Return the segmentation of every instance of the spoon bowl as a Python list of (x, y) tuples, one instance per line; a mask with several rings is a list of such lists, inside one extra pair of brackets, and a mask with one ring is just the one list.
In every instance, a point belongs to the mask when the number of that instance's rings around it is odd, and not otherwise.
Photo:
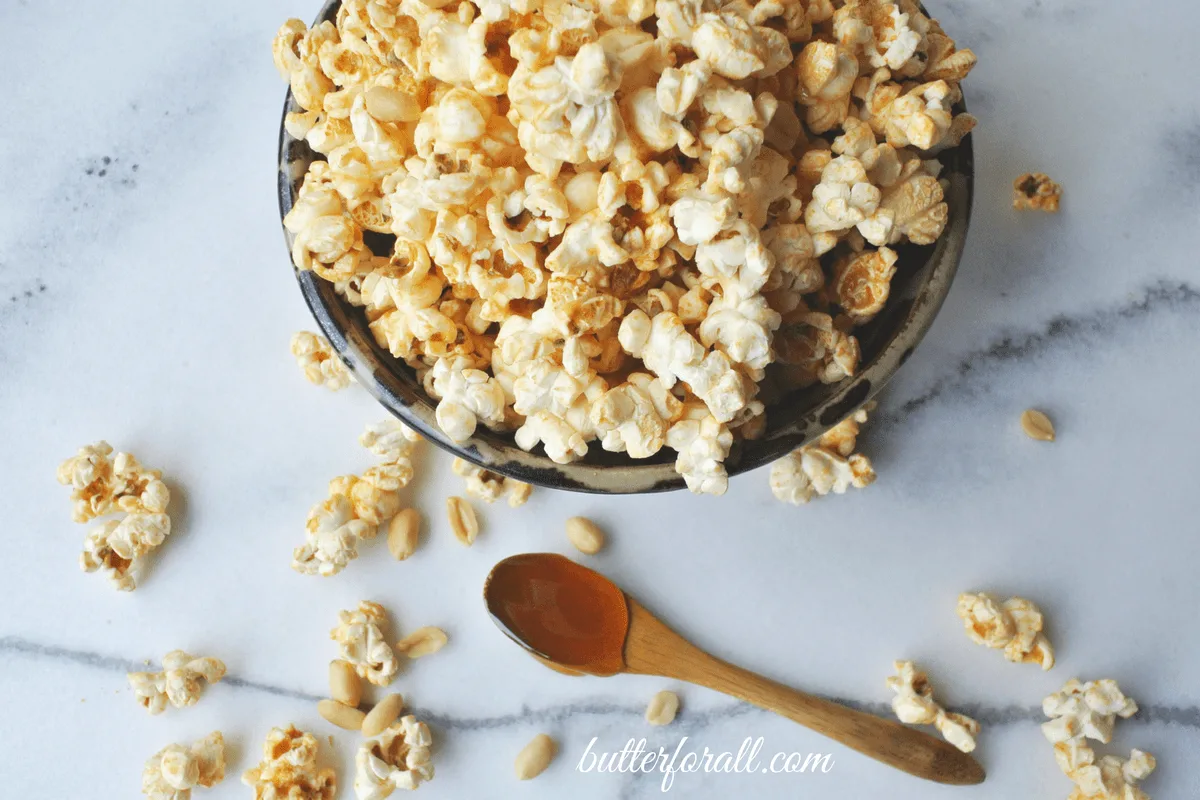
[(566, 674), (608, 676), (621, 673), (659, 676), (701, 685), (787, 717), (872, 758), (913, 775), (943, 784), (970, 785), (981, 783), (986, 775), (976, 760), (947, 743), (918, 730), (787, 687), (712, 656), (677, 634), (603, 575), (556, 554), (536, 553), (515, 555), (496, 564), (484, 586), (485, 601), (494, 621), (510, 637), (545, 665)]

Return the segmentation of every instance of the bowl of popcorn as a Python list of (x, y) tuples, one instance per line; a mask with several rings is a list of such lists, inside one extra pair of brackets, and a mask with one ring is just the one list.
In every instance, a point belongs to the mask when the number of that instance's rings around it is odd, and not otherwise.
[(913, 0), (622, 0), (347, 0), (326, 5), (311, 28), (295, 18), (283, 24), (272, 46), (275, 63), (289, 84), (280, 137), (278, 187), (284, 229), (299, 284), (320, 328), (357, 380), (408, 425), (463, 459), (530, 483), (593, 492), (644, 492), (678, 488), (720, 495), (730, 476), (770, 462), (807, 443), (869, 401), (911, 353), (941, 307), (964, 247), (972, 196), (973, 160), (960, 82), (975, 63)]

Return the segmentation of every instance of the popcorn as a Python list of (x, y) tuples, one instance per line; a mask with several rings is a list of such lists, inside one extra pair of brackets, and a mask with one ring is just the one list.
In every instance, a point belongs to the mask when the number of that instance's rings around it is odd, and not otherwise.
[(440, 428), (455, 442), (463, 442), (473, 434), (479, 421), (495, 426), (503, 422), (505, 402), (503, 389), (496, 379), (481, 370), (471, 368), (469, 359), (459, 357), (454, 359), (440, 358), (426, 376), (424, 383), (429, 394), (439, 400), (435, 415)]
[(772, 492), (777, 499), (796, 505), (807, 503), (815, 497), (831, 493), (844, 494), (850, 487), (864, 488), (874, 482), (876, 475), (868, 457), (854, 453), (860, 425), (865, 423), (873, 404), (869, 404), (855, 412), (822, 435), (816, 443), (798, 448), (788, 455), (772, 464), (769, 479)]
[(1001, 603), (994, 597), (985, 593), (965, 593), (959, 596), (957, 611), (965, 626), (968, 636), (977, 643), (993, 649), (1002, 649), (1007, 660), (1022, 663), (1038, 663), (1046, 671), (1055, 665), (1053, 648), (1043, 633), (1043, 617), (1037, 606), (1024, 598), (1014, 597)]
[(342, 361), (336, 355), (327, 339), (313, 333), (305, 331), (294, 334), (291, 341), (291, 351), (309, 381), (335, 391), (345, 388), (353, 382), (353, 377)]
[(858, 63), (851, 52), (839, 45), (830, 42), (814, 41), (807, 44), (798, 56), (796, 63), (801, 90), (798, 100), (805, 107), (805, 122), (814, 133), (821, 134), (826, 133), (842, 123), (849, 113), (851, 91), (859, 73)]
[(887, 685), (896, 693), (892, 700), (893, 711), (902, 723), (934, 725), (943, 738), (960, 750), (969, 753), (975, 749), (979, 726), (978, 722), (964, 715), (946, 711), (933, 700), (933, 691), (926, 674), (909, 661), (897, 661), (893, 664), (898, 675), (887, 678)]
[(368, 424), (364, 432), (359, 439), (360, 444), (379, 457), (387, 464), (405, 464), (410, 471), (412, 450), (421, 440), (420, 435), (396, 418), (389, 418), (380, 422)]
[(1026, 173), (1015, 180), (1013, 186), (1013, 208), (1020, 210), (1036, 210), (1054, 213), (1058, 211), (1062, 192), (1062, 187), (1043, 173)]
[(434, 769), (431, 759), (432, 738), (427, 726), (410, 715), (406, 715), (374, 739), (369, 739), (360, 745), (355, 757), (354, 789), (357, 800), (382, 800), (398, 789), (412, 790), (422, 783), (433, 779)]
[(178, 709), (193, 705), (198, 701), (203, 689), (203, 680), (211, 684), (219, 681), (226, 675), (226, 667), (219, 659), (208, 657), (195, 657), (181, 650), (175, 650), (166, 654), (162, 659), (163, 669), (159, 672), (138, 672), (128, 673), (127, 678), (139, 703), (153, 715), (162, 714), (168, 703)]
[(924, 26), (920, 13), (916, 15), (917, 30), (909, 23), (914, 16), (903, 12), (897, 4), (878, 0), (850, 0), (843, 7), (836, 10), (833, 15), (833, 28), (840, 44), (850, 49), (861, 49), (868, 66), (874, 68), (885, 67), (898, 72), (913, 58), (923, 41)]
[(376, 686), (386, 686), (391, 682), (399, 668), (398, 660), (384, 636), (382, 630), (387, 624), (385, 612), (380, 604), (364, 601), (353, 611), (339, 611), (339, 625), (332, 630), (330, 636), (339, 646), (339, 658), (350, 663), (361, 677)]
[[(466, 3), (346, 0), (333, 23), (286, 23), (273, 42), (273, 56), (302, 108), (286, 117), (285, 129), (327, 157), (311, 165), (286, 221), (297, 269), (311, 269), (363, 312), (378, 344), (415, 371), (437, 406), (437, 423), (450, 440), (466, 443), (482, 424), (565, 464), (583, 457), (595, 446), (643, 459), (676, 442), (689, 485), (720, 492), (726, 479), (722, 463), (735, 439), (761, 435), (765, 425), (759, 383), (783, 390), (839, 381), (855, 373), (861, 353), (853, 330), (879, 314), (887, 300), (900, 244), (933, 244), (946, 228), (948, 212), (934, 154), (961, 141), (976, 121), (952, 110), (975, 55), (956, 46), (913, 0), (621, 0), (478, 0)], [(391, 486), (405, 480), (392, 467), (337, 486), (350, 505), (331, 504), (320, 542), (310, 539), (297, 568), (331, 574), (352, 558), (360, 532), (343, 527), (357, 521), (371, 527), (393, 509)], [(807, 468), (829, 492), (864, 484), (873, 474), (862, 456), (812, 454)], [(310, 350), (304, 367), (322, 383), (336, 383), (337, 362)], [(395, 236), (391, 254), (371, 252), (366, 231)], [(475, 490), (489, 496), (497, 490), (481, 476)]]
[(1153, 756), (1135, 749), (1127, 761), (1111, 755), (1102, 757), (1098, 764), (1094, 750), (1085, 742), (1088, 738), (1106, 743), (1110, 741), (1116, 717), (1129, 718), (1138, 712), (1137, 703), (1123, 695), (1115, 681), (1108, 679), (1084, 683), (1072, 678), (1060, 691), (1045, 698), (1042, 711), (1052, 720), (1042, 725), (1043, 734), (1054, 746), (1055, 758), (1060, 768), (1076, 785), (1070, 800), (1148, 800), (1148, 796), (1136, 785), (1152, 773), (1157, 764)]
[(160, 545), (170, 533), (170, 518), (164, 513), (131, 513), (119, 521), (109, 521), (89, 533), (85, 540), (84, 549), (80, 557), (81, 568), (87, 573), (104, 571), (115, 588), (121, 591), (132, 591), (138, 586), (134, 574), (139, 571), (145, 556)]
[(264, 743), (262, 761), (255, 767), (243, 773), (242, 782), (254, 789), (254, 800), (300, 800), (333, 800), (336, 794), (336, 776), (332, 768), (318, 768), (317, 759), (319, 744), (315, 736), (290, 725), (286, 727), (271, 728)]
[(1084, 683), (1073, 678), (1065, 684), (1062, 690), (1046, 697), (1043, 702), (1043, 712), (1052, 720), (1042, 725), (1043, 733), (1051, 743), (1056, 744), (1078, 737), (1083, 737), (1109, 744), (1116, 716), (1126, 719), (1137, 713), (1138, 709), (1136, 702), (1124, 696), (1115, 681), (1108, 679)]
[(72, 487), (73, 521), (84, 522), (117, 511), (133, 514), (165, 515), (170, 499), (169, 490), (161, 479), (161, 471), (145, 469), (132, 454), (120, 452), (110, 461), (113, 449), (106, 441), (100, 441), (79, 449), (77, 455), (64, 461), (58, 468), (57, 477), (58, 483)]
[(722, 495), (726, 490), (729, 483), (723, 463), (732, 444), (733, 437), (727, 426), (716, 419), (704, 404), (694, 402), (685, 405), (681, 419), (667, 431), (666, 443), (677, 452), (676, 469), (684, 478), (690, 491), (703, 494)]
[(528, 500), (532, 487), (528, 484), (490, 471), (459, 458), (455, 458), (452, 467), (454, 472), (465, 479), (467, 493), (491, 504), (507, 493), (510, 507), (518, 507)]
[(172, 743), (146, 761), (142, 777), (142, 793), (151, 800), (190, 800), (193, 788), (198, 787), (210, 788), (225, 778), (225, 748), (223, 735), (217, 731), (187, 747)]
[(835, 267), (832, 287), (836, 301), (847, 315), (857, 326), (870, 321), (883, 309), (890, 291), (890, 282), (896, 271), (895, 264), (898, 259), (898, 253), (884, 246), (878, 250), (865, 251), (855, 256), (844, 256)]
[(601, 440), (602, 447), (609, 452), (628, 452), (633, 458), (645, 458), (655, 454), (666, 444), (668, 431), (682, 413), (684, 407), (660, 380), (644, 373), (634, 373), (628, 376), (627, 382), (608, 390), (600, 400), (591, 407), (591, 421)]

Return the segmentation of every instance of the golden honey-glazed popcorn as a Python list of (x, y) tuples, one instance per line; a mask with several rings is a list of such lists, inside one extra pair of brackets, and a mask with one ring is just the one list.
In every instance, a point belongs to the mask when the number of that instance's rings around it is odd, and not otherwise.
[(769, 479), (772, 492), (777, 499), (796, 505), (807, 503), (815, 497), (830, 494), (843, 494), (850, 488), (864, 488), (875, 480), (876, 475), (870, 461), (866, 456), (854, 452), (860, 427), (866, 420), (875, 403), (870, 403), (852, 414), (825, 433), (813, 444), (799, 448), (771, 465)]
[(243, 773), (242, 782), (254, 789), (254, 800), (333, 800), (337, 791), (336, 776), (333, 769), (317, 767), (319, 744), (315, 736), (290, 726), (271, 728), (263, 745), (263, 758), (259, 764)]
[(142, 777), (142, 793), (150, 800), (190, 800), (193, 789), (197, 787), (210, 788), (224, 779), (226, 766), (224, 738), (218, 730), (188, 747), (177, 744), (168, 745), (146, 761)]
[(1077, 679), (1070, 679), (1060, 691), (1046, 697), (1043, 702), (1043, 713), (1052, 720), (1042, 725), (1043, 733), (1050, 742), (1055, 744), (1079, 737), (1096, 740), (1105, 743), (1110, 743), (1116, 717), (1126, 719), (1136, 714), (1138, 710), (1137, 703), (1123, 694), (1116, 681), (1110, 679), (1082, 682)]
[(1056, 761), (1063, 772), (1076, 786), (1071, 795), (1072, 800), (1149, 800), (1149, 796), (1136, 785), (1155, 769), (1156, 761), (1152, 755), (1135, 749), (1127, 761), (1111, 755), (1104, 756), (1098, 760), (1093, 748), (1086, 742), (1091, 739), (1105, 743), (1110, 743), (1116, 718), (1129, 718), (1138, 712), (1137, 704), (1122, 693), (1115, 681), (1109, 679), (1087, 682), (1072, 679), (1059, 691), (1045, 698), (1042, 709), (1050, 721), (1042, 724), (1042, 731), (1053, 746)]
[(343, 362), (337, 356), (329, 342), (323, 337), (311, 332), (303, 331), (293, 335), (290, 348), (305, 376), (311, 383), (324, 386), (329, 389), (335, 391), (348, 387), (353, 381), (353, 377)]
[(893, 711), (902, 723), (933, 725), (948, 742), (963, 752), (972, 752), (975, 748), (980, 725), (973, 719), (961, 714), (946, 711), (933, 700), (933, 690), (926, 674), (909, 661), (897, 661), (893, 664), (897, 674), (887, 679), (887, 684), (895, 693), (892, 702)]
[(399, 663), (394, 652), (383, 634), (383, 629), (387, 627), (386, 611), (379, 604), (363, 600), (356, 609), (339, 611), (339, 625), (331, 630), (330, 636), (339, 646), (339, 658), (352, 665), (360, 677), (377, 686), (387, 686), (399, 670)]
[(1063, 188), (1043, 173), (1026, 173), (1015, 180), (1013, 184), (1013, 207), (1018, 210), (1034, 210), (1053, 213), (1058, 212)]
[(293, 551), (292, 568), (301, 574), (327, 576), (338, 574), (358, 555), (358, 544), (375, 537), (382, 526), (401, 510), (400, 492), (413, 478), (412, 452), (421, 437), (398, 420), (390, 419), (369, 425), (359, 439), (362, 445), (383, 459), (381, 463), (366, 470), (360, 475), (343, 475), (330, 481), (327, 499), (313, 507), (307, 519), (305, 543)]
[(434, 768), (431, 758), (432, 737), (427, 726), (410, 715), (405, 715), (377, 736), (360, 744), (355, 757), (355, 776), (353, 784), (357, 800), (382, 800), (398, 789), (411, 790), (434, 777)]
[(57, 472), (57, 482), (72, 487), (73, 521), (84, 522), (118, 511), (146, 514), (164, 514), (169, 504), (170, 495), (159, 470), (147, 470), (132, 454), (119, 452), (110, 460), (113, 449), (106, 441), (100, 441), (79, 449), (78, 454), (61, 463)]
[[(719, 495), (728, 486), (724, 462), (735, 440), (761, 435), (766, 421), (760, 386), (783, 390), (839, 381), (856, 374), (861, 351), (854, 330), (878, 315), (887, 302), (900, 244), (933, 245), (950, 217), (936, 154), (959, 143), (976, 121), (955, 109), (975, 55), (957, 46), (914, 0), (657, 0), (469, 0), (452, 4), (345, 0), (334, 22), (284, 24), (273, 43), (273, 59), (296, 99), (284, 127), (317, 153), (285, 218), (296, 268), (313, 271), (364, 313), (378, 345), (413, 369), (436, 406), (437, 424), (451, 441), (466, 442), (482, 425), (566, 465), (599, 448), (641, 459), (670, 447), (691, 490)], [(852, 468), (814, 461), (811, 468), (830, 488), (868, 481), (869, 463)], [(328, 543), (326, 564), (348, 560), (353, 540), (345, 530)], [(367, 232), (394, 236), (391, 252), (371, 252)], [(328, 383), (324, 361), (305, 368)]]
[(168, 705), (178, 708), (194, 705), (202, 694), (204, 682), (212, 684), (220, 681), (226, 674), (226, 665), (217, 658), (193, 656), (182, 650), (175, 650), (166, 654), (162, 660), (163, 669), (158, 672), (133, 672), (127, 674), (127, 678), (138, 702), (153, 715), (161, 714)]
[(170, 518), (164, 513), (130, 513), (120, 520), (111, 520), (92, 530), (85, 539), (84, 548), (80, 556), (80, 568), (87, 573), (100, 571), (106, 574), (111, 584), (120, 591), (131, 591), (137, 588), (137, 576), (141, 571), (146, 556), (165, 541), (170, 532)]
[(490, 471), (459, 458), (455, 458), (452, 466), (454, 473), (464, 478), (467, 494), (491, 504), (507, 494), (509, 507), (518, 507), (524, 504), (530, 496), (532, 487), (528, 484)]
[(1014, 597), (1002, 602), (988, 593), (963, 593), (958, 597), (957, 612), (964, 623), (967, 635), (976, 643), (994, 649), (1001, 649), (1008, 660), (1020, 663), (1037, 663), (1046, 671), (1054, 666), (1054, 650), (1043, 632), (1043, 615), (1037, 606), (1024, 598)]

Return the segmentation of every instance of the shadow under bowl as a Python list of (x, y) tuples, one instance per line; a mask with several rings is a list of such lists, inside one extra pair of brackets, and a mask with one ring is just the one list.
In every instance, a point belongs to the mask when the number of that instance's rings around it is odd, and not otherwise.
[[(959, 146), (940, 153), (949, 217), (942, 237), (932, 246), (899, 245), (897, 267), (885, 309), (869, 323), (854, 330), (861, 347), (860, 367), (856, 375), (835, 384), (811, 386), (788, 393), (767, 408), (767, 424), (760, 439), (735, 441), (725, 464), (730, 476), (753, 470), (810, 442), (875, 396), (915, 349), (932, 324), (947, 295), (965, 246), (973, 195), (974, 163), (970, 134)], [(435, 420), (436, 403), (426, 395), (413, 370), (376, 343), (364, 313), (341, 298), (331, 284), (310, 271), (294, 269), (301, 291), (320, 329), (357, 379), (387, 410), (446, 451), (488, 469), (538, 486), (593, 493), (646, 493), (680, 489), (686, 484), (674, 469), (675, 453), (667, 447), (649, 459), (633, 459), (622, 453), (609, 453), (593, 442), (584, 458), (570, 464), (556, 464), (539, 450), (530, 453), (517, 446), (511, 433), (492, 432), (481, 425), (467, 442), (455, 443), (442, 433)], [(309, 165), (321, 157), (286, 132), (281, 121), (278, 168), (278, 194), (281, 217), (291, 209)], [(335, 19), (339, 0), (325, 5), (317, 22)], [(283, 114), (302, 110), (288, 91)], [(289, 254), (294, 237), (284, 228)], [(961, 103), (954, 112), (966, 110)]]

